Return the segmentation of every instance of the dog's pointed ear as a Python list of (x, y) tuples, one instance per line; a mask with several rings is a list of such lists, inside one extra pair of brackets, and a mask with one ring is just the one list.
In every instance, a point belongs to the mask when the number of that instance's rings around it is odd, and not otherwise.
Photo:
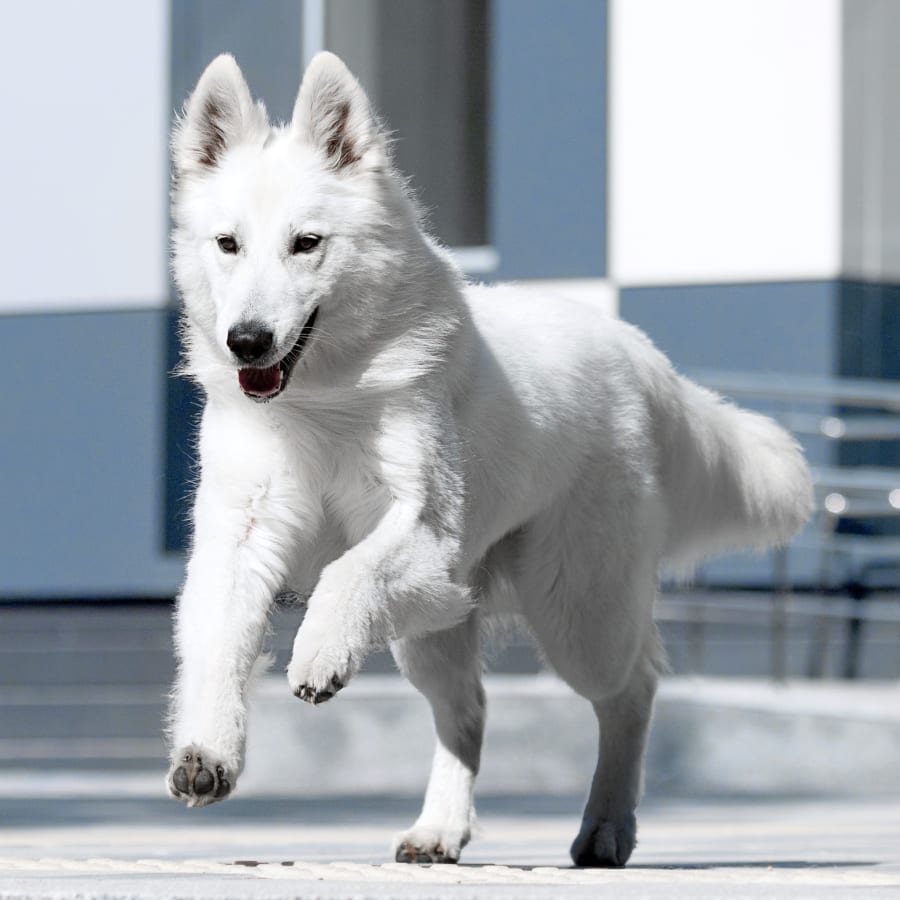
[(246, 136), (267, 126), (267, 117), (261, 104), (254, 104), (246, 81), (234, 58), (228, 54), (221, 54), (210, 63), (201, 76), (196, 87), (186, 103), (183, 117), (177, 122), (173, 134), (172, 148), (175, 167), (179, 173), (212, 169), (218, 165), (225, 151)]
[(384, 161), (384, 142), (366, 94), (344, 63), (334, 53), (320, 52), (311, 61), (304, 75), (293, 113), (292, 127), (295, 134), (302, 140), (310, 144), (322, 154), (330, 167), (336, 171), (352, 169), (362, 164), (368, 167), (380, 167)]

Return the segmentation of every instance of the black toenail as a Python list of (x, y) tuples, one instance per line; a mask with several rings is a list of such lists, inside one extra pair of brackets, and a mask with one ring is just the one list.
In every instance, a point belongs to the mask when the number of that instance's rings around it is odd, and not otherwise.
[(219, 778), (225, 777), (224, 776), (224, 767), (221, 765), (217, 765), (216, 768), (216, 773)]
[(207, 769), (201, 769), (194, 779), (194, 792), (201, 795), (209, 793), (213, 789), (214, 783), (213, 775)]
[(174, 787), (181, 793), (187, 793), (189, 788), (189, 780), (187, 770), (183, 767), (179, 767), (175, 772), (172, 779)]
[(192, 756), (190, 753), (186, 753), (183, 757), (183, 762), (189, 762), (192, 760)]

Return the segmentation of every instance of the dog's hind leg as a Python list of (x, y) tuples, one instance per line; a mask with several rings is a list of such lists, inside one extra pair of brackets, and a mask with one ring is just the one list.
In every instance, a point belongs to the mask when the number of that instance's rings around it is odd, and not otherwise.
[[(561, 675), (577, 692), (591, 701), (600, 726), (599, 755), (580, 830), (570, 850), (573, 861), (579, 866), (620, 867), (625, 865), (636, 844), (636, 809), (641, 795), (646, 745), (659, 670), (663, 665), (654, 624), (649, 622), (636, 657), (626, 660), (624, 656), (612, 655), (622, 667), (610, 670), (607, 677), (597, 677), (596, 660), (579, 660), (579, 654), (591, 641), (579, 640), (555, 643), (548, 641), (546, 632), (539, 636), (544, 654)], [(598, 642), (595, 651), (598, 657), (604, 653), (603, 645)], [(631, 636), (621, 634), (623, 646), (627, 647)]]
[(613, 697), (592, 703), (600, 725), (599, 758), (584, 812), (580, 830), (569, 851), (577, 866), (623, 867), (633, 851), (636, 841), (636, 823), (635, 812), (642, 790), (644, 759), (657, 678), (657, 662), (652, 653), (638, 659), (626, 688)]
[(639, 516), (619, 515), (618, 519), (595, 515), (589, 507), (593, 499), (588, 495), (581, 504), (576, 497), (532, 523), (523, 535), (520, 572), (517, 581), (522, 610), (549, 663), (575, 691), (592, 703), (601, 727), (600, 754), (581, 829), (570, 851), (575, 863), (586, 866), (622, 866), (628, 860), (636, 841), (635, 810), (640, 797), (644, 755), (658, 673), (663, 659), (652, 615), (656, 586), (656, 559), (652, 523), (641, 526)]
[(475, 778), (479, 767), (485, 712), (485, 699), (481, 679), (480, 648), (477, 616), (473, 614), (464, 622), (449, 630), (394, 642), (392, 649), (399, 666), (413, 684), (428, 700), (432, 708), (437, 739), (432, 769), (421, 814), (410, 829), (396, 836), (394, 848), (397, 862), (455, 863), (470, 837), (474, 816), (473, 795)]

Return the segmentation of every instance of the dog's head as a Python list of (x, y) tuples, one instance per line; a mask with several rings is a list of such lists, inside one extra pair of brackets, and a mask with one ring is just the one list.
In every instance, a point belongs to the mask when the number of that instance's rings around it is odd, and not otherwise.
[[(299, 361), (342, 349), (350, 354), (367, 321), (352, 308), (364, 300), (365, 284), (389, 277), (392, 240), (402, 188), (391, 171), (385, 140), (365, 94), (344, 64), (333, 54), (321, 53), (313, 59), (302, 81), (290, 124), (271, 127), (263, 104), (254, 101), (240, 69), (231, 55), (218, 56), (203, 73), (173, 134), (174, 273), (186, 303), (195, 368), (233, 378), (247, 396), (265, 401), (281, 394)], [(341, 334), (342, 348), (335, 348), (334, 335)]]

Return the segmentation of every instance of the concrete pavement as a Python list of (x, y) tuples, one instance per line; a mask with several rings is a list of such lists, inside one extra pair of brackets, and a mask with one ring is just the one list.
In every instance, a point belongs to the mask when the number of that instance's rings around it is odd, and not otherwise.
[[(639, 845), (627, 869), (615, 871), (574, 870), (567, 855), (594, 759), (597, 729), (588, 706), (548, 675), (488, 678), (490, 715), (479, 799), (481, 833), (464, 852), (462, 866), (406, 867), (390, 862), (390, 835), (410, 824), (417, 813), (433, 739), (425, 702), (395, 677), (363, 675), (334, 703), (315, 708), (296, 703), (278, 675), (263, 680), (252, 708), (247, 770), (233, 799), (205, 810), (188, 810), (164, 797), (162, 749), (154, 746), (143, 769), (112, 767), (104, 757), (71, 757), (72, 741), (50, 731), (58, 716), (66, 733), (71, 729), (59, 696), (0, 694), (6, 724), (16, 723), (17, 702), (44, 727), (56, 753), (47, 767), (39, 743), (19, 739), (6, 767), (0, 767), (0, 897), (165, 900), (172, 898), (542, 898), (609, 897), (900, 898), (900, 689), (896, 682), (819, 683), (670, 678), (663, 680), (650, 749), (648, 797), (639, 813)], [(117, 738), (111, 715), (95, 746)], [(126, 706), (134, 699), (129, 695), (100, 698)], [(91, 768), (61, 768), (66, 758)]]
[(422, 867), (391, 864), (388, 849), (391, 834), (408, 824), (417, 812), (415, 802), (396, 798), (356, 797), (282, 800), (237, 798), (207, 810), (187, 810), (165, 800), (134, 796), (117, 799), (113, 781), (107, 798), (80, 797), (0, 800), (0, 898), (161, 898), (448, 898), (705, 897), (834, 898), (900, 897), (900, 804), (896, 799), (766, 800), (648, 800), (640, 817), (640, 843), (628, 868), (616, 871), (571, 869), (566, 851), (576, 828), (580, 799), (572, 797), (483, 798), (480, 804), (480, 836), (465, 850), (462, 865)]

